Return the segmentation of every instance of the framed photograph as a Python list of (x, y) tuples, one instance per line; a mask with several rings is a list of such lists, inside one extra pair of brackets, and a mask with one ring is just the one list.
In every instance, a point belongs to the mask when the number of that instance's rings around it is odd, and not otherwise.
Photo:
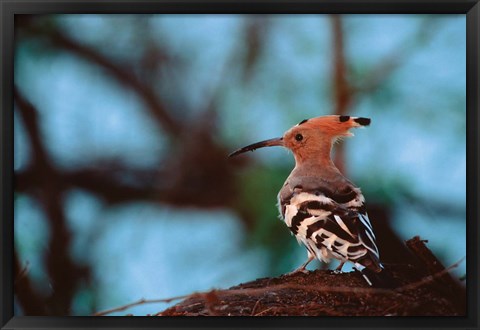
[(2, 90), (1, 133), (1, 329), (70, 328), (354, 328), (358, 327), (419, 329), (427, 327), (478, 328), (478, 254), (479, 88), (480, 72), (478, 64), (480, 6), (477, 1), (347, 2), (198, 1), (92, 2), (22, 2), (1, 0)]

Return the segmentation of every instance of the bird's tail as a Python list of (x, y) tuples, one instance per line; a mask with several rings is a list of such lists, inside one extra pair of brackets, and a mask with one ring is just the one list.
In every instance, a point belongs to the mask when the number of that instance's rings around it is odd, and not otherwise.
[(355, 269), (358, 270), (369, 285), (376, 288), (394, 288), (398, 287), (398, 281), (393, 277), (392, 273), (381, 265), (381, 269), (378, 273), (362, 265), (355, 263)]

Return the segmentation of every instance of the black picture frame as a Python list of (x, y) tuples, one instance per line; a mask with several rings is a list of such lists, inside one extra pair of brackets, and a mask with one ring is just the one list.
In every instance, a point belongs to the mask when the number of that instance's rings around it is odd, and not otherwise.
[[(200, 1), (189, 0), (179, 1), (115, 1), (107, 0), (85, 1), (52, 1), (48, 0), (28, 1), (1, 0), (1, 69), (2, 81), (1, 92), (2, 107), (0, 120), (1, 126), (0, 196), (1, 232), (0, 277), (1, 281), (0, 322), (1, 329), (114, 328), (180, 328), (184, 329), (205, 328), (352, 328), (358, 327), (419, 329), (424, 328), (479, 328), (478, 315), (478, 299), (480, 295), (478, 284), (479, 269), (478, 254), (480, 250), (478, 226), (479, 216), (478, 200), (479, 174), (479, 143), (480, 139), (479, 104), (479, 83), (480, 79), (479, 58), (480, 5), (477, 0), (437, 1), (415, 0), (389, 1), (385, 0), (361, 1), (342, 0), (310, 1), (279, 0), (235, 1), (216, 0)], [(13, 244), (13, 191), (14, 183), (13, 160), (13, 91), (14, 45), (14, 17), (19, 14), (58, 14), (62, 13), (166, 13), (234, 13), (238, 14), (325, 13), (344, 14), (348, 13), (367, 14), (466, 14), (467, 66), (467, 271), (467, 317), (403, 317), (387, 318), (383, 317), (341, 318), (337, 317), (319, 318), (282, 317), (242, 318), (217, 318), (117, 317), (14, 317), (12, 260)]]

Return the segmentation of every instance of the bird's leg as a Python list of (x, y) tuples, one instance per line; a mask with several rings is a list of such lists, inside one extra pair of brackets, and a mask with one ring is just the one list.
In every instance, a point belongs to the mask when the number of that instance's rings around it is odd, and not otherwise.
[(295, 274), (299, 272), (308, 273), (307, 269), (306, 271), (306, 267), (314, 258), (315, 260), (315, 256), (308, 251), (308, 258), (306, 262), (296, 269), (294, 271), (287, 273), (287, 275), (291, 275)]
[(345, 264), (345, 261), (341, 261), (339, 265), (334, 271), (334, 273), (342, 273), (342, 269), (344, 264)]

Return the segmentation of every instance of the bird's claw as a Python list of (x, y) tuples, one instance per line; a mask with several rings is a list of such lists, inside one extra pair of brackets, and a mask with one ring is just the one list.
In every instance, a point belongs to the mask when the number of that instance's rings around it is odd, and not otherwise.
[(298, 273), (308, 274), (310, 272), (305, 268), (299, 268), (295, 270), (285, 274), (286, 276), (290, 276)]

